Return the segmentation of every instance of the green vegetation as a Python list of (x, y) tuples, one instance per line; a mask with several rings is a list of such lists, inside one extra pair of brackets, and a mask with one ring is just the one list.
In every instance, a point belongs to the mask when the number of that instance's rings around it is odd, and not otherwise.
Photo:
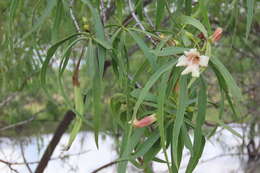
[[(33, 135), (41, 133), (53, 133), (55, 128), (67, 110), (72, 110), (76, 117), (69, 129), (70, 137), (67, 148), (72, 145), (80, 130), (92, 130), (95, 134), (95, 140), (98, 148), (98, 136), (101, 131), (117, 138), (119, 151), (118, 173), (126, 172), (128, 162), (147, 172), (152, 172), (149, 166), (152, 161), (166, 162), (170, 173), (178, 172), (184, 146), (190, 151), (190, 159), (186, 169), (187, 173), (193, 172), (202, 154), (205, 141), (215, 133), (216, 127), (222, 127), (239, 137), (253, 140), (259, 133), (259, 123), (260, 73), (259, 69), (260, 37), (260, 1), (249, 0), (245, 1), (203, 0), (196, 1), (188, 0), (83, 0), (79, 1), (67, 0), (11, 0), (0, 2), (0, 80), (0, 133), (4, 136), (16, 136), (18, 131), (23, 135)], [(229, 127), (229, 123), (245, 123), (251, 128), (244, 137)], [(151, 115), (155, 115), (156, 121), (150, 122), (147, 118), (147, 126), (138, 129), (135, 122)], [(155, 155), (162, 150), (165, 156), (165, 160), (159, 160)], [(183, 75), (185, 68), (191, 72)], [(179, 59), (182, 55), (186, 55), (185, 60)], [(166, 149), (170, 149), (171, 154), (167, 154)]]

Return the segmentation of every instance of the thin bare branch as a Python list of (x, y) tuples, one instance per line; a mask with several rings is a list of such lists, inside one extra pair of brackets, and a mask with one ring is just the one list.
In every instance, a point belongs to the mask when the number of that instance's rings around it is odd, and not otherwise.
[(152, 28), (155, 28), (155, 26), (152, 21), (150, 17), (147, 12), (146, 8), (144, 8), (143, 12), (144, 10), (144, 15), (146, 18), (148, 22)]
[(26, 159), (23, 146), (23, 141), (20, 141), (20, 148), (22, 157), (25, 164), (27, 168), (30, 173), (34, 173), (33, 172), (30, 167)]
[(0, 109), (9, 103), (14, 99), (16, 98), (14, 97), (16, 97), (18, 93), (16, 92), (13, 93), (9, 95), (0, 102)]
[[(128, 0), (129, 8), (130, 8), (130, 12), (132, 16), (136, 22), (137, 24), (141, 29), (141, 30), (146, 31), (146, 30), (141, 22), (135, 13), (134, 7), (133, 6), (131, 0)], [(146, 35), (153, 44), (154, 45), (156, 45), (156, 43), (151, 36), (146, 34)]]
[(0, 128), (0, 132), (3, 131), (13, 128), (20, 126), (21, 126), (28, 123), (32, 121), (41, 113), (45, 112), (46, 110), (47, 109), (42, 109), (44, 110), (41, 110), (34, 114), (33, 116), (26, 120), (21, 121), (17, 123), (12, 124), (5, 127)]
[(74, 0), (71, 0), (70, 3), (69, 10), (71, 18), (77, 31), (77, 32), (81, 32), (79, 25), (77, 21), (73, 10)]
[(106, 9), (104, 4), (104, 0), (100, 0), (100, 6), (101, 16), (103, 24), (105, 23), (107, 18), (106, 15)]
[[(63, 155), (56, 157), (51, 158), (50, 161), (58, 160), (62, 160), (62, 159), (74, 156), (77, 156), (85, 154), (89, 152), (91, 150), (87, 150), (85, 151), (84, 151), (76, 153)], [(0, 158), (0, 162), (5, 164), (8, 165), (25, 165), (25, 162), (11, 162), (1, 159)], [(33, 161), (31, 162), (27, 162), (28, 165), (38, 164), (40, 161)]]
[(102, 170), (103, 169), (104, 169), (113, 165), (117, 163), (117, 161), (113, 161), (111, 162), (106, 164), (98, 168), (92, 172), (90, 173), (96, 173)]
[(19, 173), (17, 170), (12, 167), (12, 165), (15, 165), (11, 162), (10, 162), (0, 159), (0, 162), (6, 164), (9, 168), (10, 170), (15, 172), (18, 173)]

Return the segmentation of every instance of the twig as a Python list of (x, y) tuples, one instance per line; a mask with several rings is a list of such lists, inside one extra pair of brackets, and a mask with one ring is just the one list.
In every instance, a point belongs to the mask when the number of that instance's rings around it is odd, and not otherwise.
[(142, 86), (139, 82), (135, 81), (134, 80), (133, 78), (129, 73), (127, 76), (130, 81), (134, 81), (135, 82), (135, 86), (137, 88), (142, 88)]
[(44, 108), (43, 110), (41, 110), (33, 115), (33, 116), (26, 120), (21, 121), (17, 123), (9, 125), (5, 127), (0, 128), (0, 132), (3, 131), (13, 128), (26, 124), (34, 120), (38, 115), (39, 114), (46, 111)]
[[(239, 153), (229, 153), (225, 154), (222, 154), (214, 156), (208, 159), (202, 160), (197, 164), (201, 164), (217, 159), (223, 157), (233, 156), (240, 155), (245, 155), (247, 154)], [(187, 168), (187, 165), (183, 166), (179, 169), (183, 169)]]
[(106, 20), (110, 20), (109, 19), (114, 13), (116, 8), (115, 1), (113, 1), (111, 2), (110, 0), (109, 5), (105, 12)]
[[(132, 4), (131, 0), (128, 0), (130, 11), (131, 14), (134, 19), (141, 29), (141, 30), (146, 31), (144, 27), (139, 19), (135, 13), (135, 11)], [(156, 43), (151, 36), (146, 34), (146, 35), (153, 44), (154, 45), (156, 45)]]
[(107, 18), (106, 15), (106, 9), (104, 4), (104, 0), (100, 0), (100, 8), (102, 21), (103, 25), (105, 23)]
[[(49, 160), (51, 161), (63, 159), (69, 157), (81, 155), (86, 153), (90, 151), (88, 150), (86, 151), (85, 151), (77, 153), (69, 154), (57, 157), (54, 157)], [(26, 163), (22, 162), (11, 162), (4, 160), (0, 159), (0, 163), (1, 162), (7, 165), (23, 165)], [(30, 161), (32, 162), (27, 162), (28, 165), (38, 164), (40, 161)]]
[[(132, 21), (133, 17), (131, 13), (123, 20), (122, 25), (125, 26), (126, 26)], [(145, 0), (143, 3), (143, 7), (144, 7), (150, 4), (153, 0)]]
[(24, 152), (23, 145), (23, 141), (20, 141), (20, 148), (22, 157), (25, 164), (27, 168), (30, 173), (34, 173), (33, 172), (30, 167), (26, 159)]
[(155, 26), (152, 21), (147, 12), (146, 8), (144, 8), (143, 12), (144, 10), (144, 15), (147, 19), (148, 22), (154, 30)]
[(9, 168), (10, 170), (15, 172), (18, 173), (19, 173), (16, 169), (12, 168), (12, 165), (14, 165), (10, 162), (0, 159), (0, 162), (6, 164)]
[(200, 161), (199, 164), (202, 164), (216, 159), (221, 157), (234, 156), (241, 155), (245, 155), (247, 154), (239, 153), (229, 153), (225, 154), (222, 154), (212, 157), (211, 158)]
[(70, 3), (69, 9), (71, 18), (77, 31), (77, 32), (81, 32), (79, 25), (74, 14), (73, 8), (74, 2), (74, 0), (71, 0)]
[(10, 102), (16, 97), (18, 93), (16, 92), (13, 93), (9, 95), (5, 98), (4, 97), (3, 101), (0, 102), (0, 109)]
[(119, 161), (113, 161), (111, 162), (106, 164), (98, 168), (92, 172), (90, 173), (96, 173), (102, 170), (103, 169), (104, 169), (117, 163)]

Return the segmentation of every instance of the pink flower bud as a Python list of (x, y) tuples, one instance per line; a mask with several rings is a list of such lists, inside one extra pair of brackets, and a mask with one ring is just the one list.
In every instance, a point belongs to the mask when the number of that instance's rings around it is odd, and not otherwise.
[(138, 120), (134, 120), (133, 125), (135, 128), (140, 128), (148, 126), (153, 123), (157, 120), (155, 114), (152, 114), (152, 115), (142, 118), (144, 119)]
[(217, 28), (211, 37), (212, 37), (212, 42), (216, 42), (220, 40), (222, 35), (223, 29), (221, 28)]

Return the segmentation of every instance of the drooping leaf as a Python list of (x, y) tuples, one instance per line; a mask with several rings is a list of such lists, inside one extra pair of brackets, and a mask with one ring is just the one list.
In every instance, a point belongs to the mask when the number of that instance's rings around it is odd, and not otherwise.
[(76, 37), (77, 36), (83, 34), (81, 33), (77, 33), (72, 35), (71, 35), (62, 40), (58, 42), (53, 45), (48, 49), (46, 57), (42, 66), (41, 73), (41, 82), (44, 86), (46, 82), (46, 74), (49, 63), (51, 59), (57, 50), (62, 44), (71, 39)]
[(156, 28), (158, 29), (161, 24), (164, 14), (164, 10), (166, 3), (166, 1), (164, 0), (157, 0), (156, 3)]
[(214, 57), (209, 59), (211, 60), (210, 61), (222, 76), (225, 81), (226, 84), (233, 97), (237, 98), (238, 100), (242, 100), (242, 95), (240, 90), (233, 78), (229, 72), (226, 68), (218, 59), (219, 58)]
[(247, 0), (247, 16), (246, 31), (246, 38), (248, 38), (248, 37), (252, 23), (253, 19), (254, 11), (254, 0)]
[(207, 104), (207, 90), (206, 85), (203, 80), (201, 76), (200, 78), (200, 86), (198, 94), (198, 111), (196, 120), (196, 124), (194, 132), (194, 139), (193, 152), (189, 161), (186, 171), (186, 173), (192, 173), (198, 162), (201, 156), (202, 152), (204, 148), (205, 143), (205, 139), (202, 131), (202, 127), (205, 121), (206, 112)]
[(164, 48), (161, 50), (151, 50), (149, 51), (153, 53), (157, 56), (168, 56), (180, 54), (185, 53), (183, 52), (189, 50), (189, 48), (179, 47), (166, 47), (168, 48)]
[(194, 18), (189, 16), (185, 16), (183, 15), (180, 19), (181, 22), (185, 24), (188, 24), (193, 26), (203, 33), (206, 38), (208, 37), (208, 33), (206, 29), (202, 23), (198, 20)]
[(184, 122), (184, 116), (187, 105), (188, 96), (187, 89), (187, 77), (186, 75), (180, 77), (179, 86), (180, 84), (180, 92), (178, 100), (177, 109), (176, 119), (174, 124), (172, 142), (173, 140), (173, 154), (174, 163), (177, 169), (179, 168), (179, 164), (180, 152), (178, 151), (179, 147), (180, 134), (181, 128)]
[(47, 5), (42, 15), (38, 20), (28, 32), (24, 34), (22, 40), (26, 39), (29, 36), (38, 29), (39, 29), (39, 28), (44, 22), (47, 18), (48, 17), (50, 16), (53, 9), (57, 4), (57, 0), (50, 0), (52, 1), (47, 1)]
[(157, 59), (155, 55), (150, 52), (149, 53), (149, 49), (146, 44), (135, 32), (128, 30), (128, 31), (132, 37), (136, 42), (140, 48), (143, 52), (146, 57), (153, 68), (154, 69), (156, 69), (156, 59)]

